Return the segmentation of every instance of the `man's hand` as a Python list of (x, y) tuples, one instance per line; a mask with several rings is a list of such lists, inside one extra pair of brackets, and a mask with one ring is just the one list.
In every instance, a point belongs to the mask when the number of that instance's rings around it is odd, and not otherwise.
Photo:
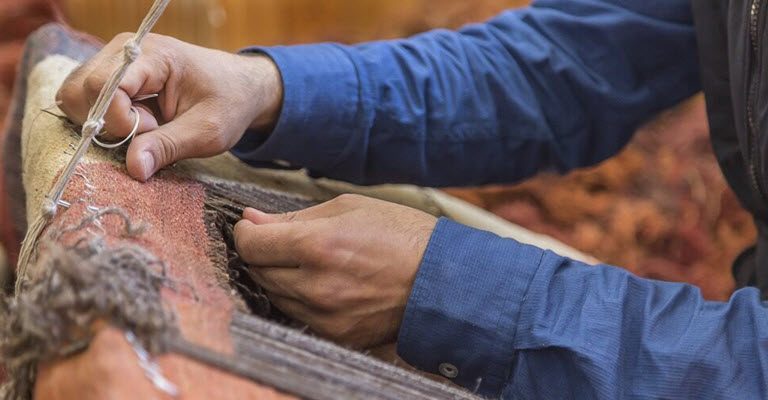
[(395, 341), (414, 279), (429, 239), (436, 224), (436, 218), (423, 212), (403, 206), (355, 195), (343, 195), (333, 200), (298, 212), (283, 214), (266, 214), (253, 209), (245, 209), (243, 220), (235, 226), (236, 247), (241, 257), (251, 265), (252, 276), (264, 287), (273, 303), (282, 311), (306, 324), (318, 334), (355, 347), (362, 348)]
[[(242, 56), (195, 46), (166, 36), (149, 34), (142, 43), (142, 54), (129, 68), (105, 117), (105, 129), (111, 138), (125, 137), (133, 127), (134, 117), (130, 110), (132, 99), (142, 95), (160, 93), (155, 108), (137, 104), (140, 114), (139, 135), (132, 141), (127, 154), (127, 166), (129, 174), (139, 180), (146, 180), (162, 167), (182, 159), (213, 156), (226, 151), (236, 144), (248, 127), (268, 133), (277, 121), (282, 103), (282, 85), (280, 75), (274, 63), (266, 56)], [(119, 34), (93, 58), (73, 72), (64, 82), (57, 95), (62, 110), (76, 123), (83, 124), (88, 112), (109, 76), (123, 62), (122, 47), (131, 34)]]

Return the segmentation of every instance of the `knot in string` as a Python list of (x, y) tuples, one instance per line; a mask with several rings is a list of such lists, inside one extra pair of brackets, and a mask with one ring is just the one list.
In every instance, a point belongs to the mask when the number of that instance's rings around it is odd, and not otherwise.
[(98, 120), (88, 119), (84, 124), (82, 130), (83, 136), (94, 136), (98, 134), (101, 130), (104, 124), (104, 120)]
[(48, 198), (46, 198), (41, 209), (42, 216), (45, 218), (51, 218), (56, 215), (58, 207), (54, 201)]
[(123, 44), (124, 56), (124, 61), (127, 63), (131, 63), (137, 59), (141, 53), (141, 49), (134, 39), (130, 39)]
[[(95, 102), (89, 111), (87, 120), (83, 126), (81, 138), (72, 157), (62, 171), (48, 194), (46, 202), (42, 206), (41, 215), (36, 218), (29, 226), (23, 242), (18, 262), (16, 286), (16, 294), (21, 293), (22, 284), (26, 279), (26, 271), (34, 252), (34, 247), (47, 224), (55, 215), (58, 203), (68, 182), (74, 173), (76, 167), (84, 156), (93, 140), (101, 131), (104, 126), (104, 117), (111, 102), (130, 64), (138, 58), (141, 52), (140, 47), (142, 40), (155, 24), (162, 14), (170, 0), (155, 0), (136, 33), (134, 37), (126, 42), (123, 47), (123, 64), (112, 73), (100, 92)], [(137, 114), (135, 125), (138, 125), (138, 112)]]

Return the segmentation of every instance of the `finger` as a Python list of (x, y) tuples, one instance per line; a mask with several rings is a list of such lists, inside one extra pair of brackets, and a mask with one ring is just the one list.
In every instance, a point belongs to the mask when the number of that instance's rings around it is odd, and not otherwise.
[(140, 104), (134, 103), (134, 108), (138, 111), (140, 119), (138, 128), (136, 133), (140, 134), (157, 129), (161, 123), (155, 118), (157, 118), (155, 113)]
[[(164, 89), (168, 69), (159, 57), (142, 57), (132, 64), (126, 72), (104, 117), (106, 134), (107, 138), (119, 138), (127, 136), (134, 124), (134, 115), (129, 111), (132, 104), (131, 98), (145, 94), (157, 93)], [(123, 61), (121, 49), (118, 53), (109, 53), (105, 50), (69, 75), (57, 93), (56, 98), (62, 111), (75, 123), (83, 124), (87, 118), (88, 112), (99, 96), (103, 87)], [(153, 129), (158, 125), (153, 115), (142, 115), (139, 131), (141, 132)]]
[(297, 268), (265, 267), (250, 267), (248, 271), (249, 276), (270, 295), (275, 295), (296, 300), (302, 299), (298, 289), (304, 277), (305, 273)]
[[(130, 110), (133, 105), (132, 98), (142, 95), (156, 93), (164, 89), (163, 85), (165, 74), (154, 59), (140, 59), (130, 66), (118, 87), (104, 117), (105, 124), (104, 128), (106, 138), (116, 139), (125, 137), (132, 131), (136, 116)], [(95, 69), (84, 81), (84, 90), (90, 104), (94, 104), (113, 71), (110, 67), (105, 66)], [(138, 132), (146, 132), (157, 128), (159, 124), (154, 115), (147, 113), (140, 113)]]
[(206, 119), (205, 114), (197, 110), (197, 105), (188, 111), (169, 122), (134, 138), (129, 147), (126, 161), (129, 174), (140, 181), (145, 181), (161, 168), (183, 159), (192, 158), (209, 157), (219, 154), (226, 149), (227, 144), (223, 142), (222, 131), (220, 125), (210, 119)]
[(166, 122), (167, 120), (162, 117), (163, 113), (160, 107), (159, 98), (165, 94), (160, 93), (148, 98), (142, 96), (145, 95), (139, 95), (132, 98), (133, 106), (144, 111), (149, 115), (157, 122), (157, 126), (151, 129), (145, 129), (147, 130), (140, 129), (140, 133), (142, 133), (155, 129)]
[(303, 234), (304, 224), (298, 223), (281, 223), (257, 225), (247, 220), (242, 220), (235, 225), (234, 233), (236, 248), (241, 258), (252, 266), (273, 267), (298, 267), (301, 263), (298, 250), (296, 245)]
[(338, 215), (346, 209), (337, 201), (330, 201), (300, 210), (291, 212), (271, 214), (249, 207), (245, 208), (243, 214), (243, 218), (248, 220), (256, 224), (262, 224), (301, 221), (306, 221), (323, 218), (328, 218)]
[(84, 93), (83, 86), (84, 79), (90, 71), (90, 67), (86, 64), (84, 64), (75, 69), (64, 81), (55, 96), (56, 102), (60, 109), (68, 116), (70, 120), (81, 126), (85, 121), (90, 107), (90, 102)]
[(136, 123), (136, 118), (139, 118), (137, 132), (141, 133), (157, 129), (158, 123), (155, 116), (142, 107), (134, 107), (139, 115), (130, 110), (133, 105), (131, 100), (125, 92), (120, 90), (116, 92), (105, 116), (104, 134), (103, 135), (104, 139), (109, 140), (121, 139), (129, 135)]
[(279, 215), (266, 213), (256, 209), (250, 207), (246, 207), (243, 212), (242, 217), (247, 220), (254, 224), (258, 225), (274, 223), (282, 222)]
[(243, 212), (243, 218), (257, 225), (277, 223), (287, 223), (301, 221), (308, 221), (314, 219), (324, 217), (321, 214), (311, 208), (301, 210), (282, 213), (277, 213), (273, 214), (264, 212), (250, 207), (246, 207)]
[(80, 124), (84, 123), (91, 105), (95, 100), (102, 87), (111, 73), (123, 62), (122, 51), (123, 44), (132, 34), (118, 34), (95, 55), (83, 64), (73, 70), (63, 82), (56, 95), (56, 101), (62, 111), (75, 123)]

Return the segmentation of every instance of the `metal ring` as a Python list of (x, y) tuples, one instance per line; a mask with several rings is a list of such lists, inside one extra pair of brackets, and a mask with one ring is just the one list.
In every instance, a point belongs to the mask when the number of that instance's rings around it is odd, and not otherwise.
[(119, 142), (115, 143), (104, 143), (99, 141), (97, 137), (93, 138), (94, 143), (103, 148), (108, 149), (113, 149), (121, 146), (130, 141), (134, 137), (138, 130), (140, 122), (140, 115), (137, 108), (135, 106), (131, 106), (130, 110), (134, 113), (135, 117), (134, 124), (132, 129), (128, 136)]

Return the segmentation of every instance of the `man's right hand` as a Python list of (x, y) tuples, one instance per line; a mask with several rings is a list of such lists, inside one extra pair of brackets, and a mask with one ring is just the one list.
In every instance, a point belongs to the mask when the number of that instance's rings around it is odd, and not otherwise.
[[(144, 182), (161, 168), (182, 159), (214, 156), (228, 150), (238, 142), (248, 127), (267, 135), (272, 130), (279, 116), (282, 103), (282, 85), (279, 72), (273, 61), (264, 55), (243, 56), (200, 47), (166, 36), (149, 34), (142, 43), (142, 54), (129, 68), (105, 117), (105, 129), (109, 138), (124, 138), (132, 129), (135, 117), (129, 109), (133, 104), (131, 99), (139, 96), (158, 93), (157, 108), (135, 103), (140, 114), (139, 134), (130, 144), (127, 155), (128, 174)], [(61, 109), (76, 123), (84, 124), (89, 110), (109, 76), (123, 61), (123, 45), (132, 34), (119, 34), (96, 55), (74, 71), (65, 81), (57, 94)]]

